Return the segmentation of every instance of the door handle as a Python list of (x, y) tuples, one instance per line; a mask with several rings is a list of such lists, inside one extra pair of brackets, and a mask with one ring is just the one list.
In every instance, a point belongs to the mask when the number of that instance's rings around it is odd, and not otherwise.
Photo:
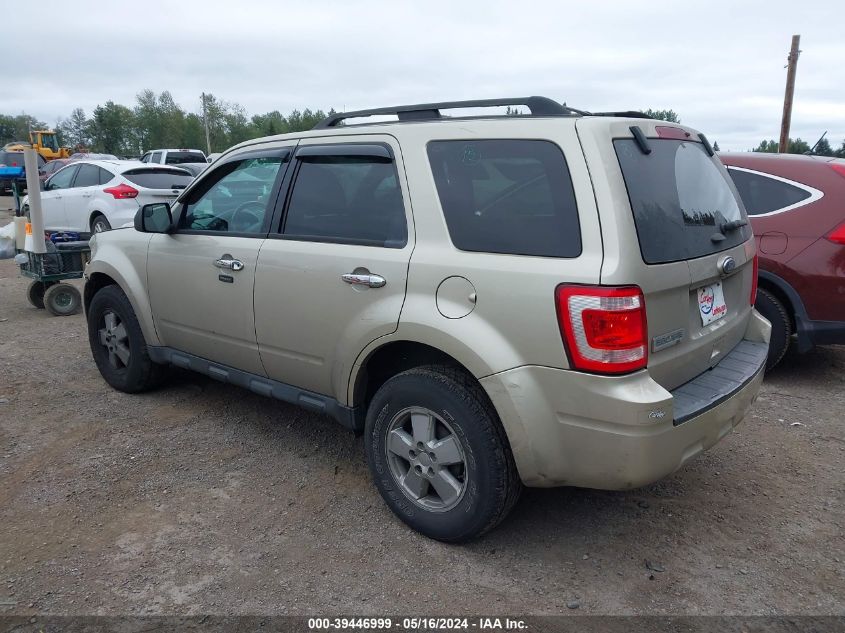
[(342, 280), (349, 284), (366, 286), (372, 288), (380, 288), (386, 285), (386, 280), (382, 277), (380, 275), (367, 273), (347, 273), (342, 275)]
[(221, 258), (214, 261), (214, 265), (219, 268), (235, 271), (239, 271), (244, 268), (244, 264), (240, 260), (232, 258), (232, 255), (224, 254)]

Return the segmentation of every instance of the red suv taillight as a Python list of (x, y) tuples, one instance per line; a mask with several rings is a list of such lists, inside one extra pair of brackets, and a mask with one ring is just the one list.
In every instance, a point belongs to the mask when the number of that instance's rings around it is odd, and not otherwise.
[(826, 239), (837, 244), (845, 245), (845, 223), (842, 223), (827, 235), (826, 234)]
[(124, 183), (122, 183), (116, 186), (104, 189), (103, 192), (111, 194), (116, 199), (128, 199), (137, 197), (139, 191)]
[(635, 286), (615, 287), (561, 285), (557, 287), (555, 297), (560, 330), (573, 369), (609, 374), (627, 373), (646, 367), (648, 354), (646, 317), (644, 297), (640, 288)]
[(752, 271), (753, 276), (752, 281), (750, 296), (750, 305), (754, 306), (756, 302), (757, 291), (758, 285), (758, 273), (759, 269), (758, 256), (756, 253), (753, 258)]

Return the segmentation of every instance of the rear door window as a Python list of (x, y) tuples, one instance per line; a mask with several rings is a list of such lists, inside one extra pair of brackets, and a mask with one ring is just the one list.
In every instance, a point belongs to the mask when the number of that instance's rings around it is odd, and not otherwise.
[(97, 166), (89, 164), (81, 164), (75, 180), (72, 187), (77, 188), (95, 186), (99, 184), (99, 169)]
[(122, 176), (136, 185), (150, 189), (180, 189), (184, 188), (193, 181), (194, 177), (190, 174), (182, 170), (159, 168), (139, 168), (124, 172)]
[(284, 223), (283, 234), (293, 239), (346, 243), (393, 248), (401, 248), (407, 244), (407, 224), (404, 205), (394, 162), (389, 156), (347, 155), (330, 153), (332, 149), (327, 149), (325, 154), (303, 155), (316, 150), (314, 146), (308, 146), (297, 156), (299, 164)]
[(714, 157), (709, 156), (701, 143), (667, 139), (649, 139), (651, 154), (643, 153), (634, 139), (616, 139), (614, 145), (629, 196), (643, 260), (649, 264), (666, 263), (701, 257), (739, 245), (751, 237), (748, 225), (730, 229), (725, 226), (732, 222), (747, 222), (745, 214), (735, 195), (732, 185), (719, 168)]
[(109, 182), (114, 178), (114, 174), (107, 170), (99, 167), (99, 180), (100, 184), (105, 184)]
[(161, 160), (162, 152), (153, 152), (149, 161), (149, 162), (156, 163), (161, 163)]
[(581, 251), (580, 226), (574, 192), (566, 161), (560, 148), (552, 142), (537, 140), (444, 140), (428, 142), (427, 152), (442, 208), (451, 239), (456, 248), (466, 251), (569, 258), (580, 256)]
[(729, 167), (728, 171), (734, 182), (749, 215), (759, 215), (769, 213), (795, 205), (805, 200), (811, 196), (811, 192), (789, 183), (754, 172)]

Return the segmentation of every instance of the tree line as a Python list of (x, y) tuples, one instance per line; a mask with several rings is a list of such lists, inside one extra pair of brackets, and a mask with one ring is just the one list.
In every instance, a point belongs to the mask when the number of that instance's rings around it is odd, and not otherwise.
[[(187, 111), (176, 103), (169, 91), (159, 93), (146, 89), (137, 94), (135, 103), (131, 107), (109, 101), (95, 108), (89, 117), (82, 108), (75, 108), (67, 118), (59, 119), (53, 127), (25, 113), (17, 115), (0, 115), (0, 146), (12, 141), (26, 141), (30, 129), (56, 129), (60, 145), (123, 156), (138, 156), (151, 148), (177, 147), (207, 149), (201, 101), (196, 112)], [(249, 117), (241, 105), (205, 94), (205, 108), (209, 131), (210, 151), (222, 151), (242, 141), (264, 136), (308, 130), (325, 117), (336, 112), (332, 108), (326, 113), (319, 109), (295, 110), (285, 115), (277, 110)], [(806, 153), (812, 150), (817, 155), (845, 157), (845, 139), (839, 149), (834, 149), (825, 137), (812, 148), (807, 141), (797, 138), (789, 140), (788, 153)], [(672, 109), (647, 109), (643, 112), (654, 118), (670, 122), (681, 123), (679, 115)], [(778, 152), (778, 143), (773, 140), (763, 140), (752, 152)], [(508, 108), (507, 114), (521, 114), (517, 109)], [(713, 147), (718, 150), (718, 142)]]
[[(201, 101), (197, 112), (189, 112), (176, 103), (168, 90), (157, 94), (151, 90), (142, 90), (131, 107), (109, 101), (96, 107), (89, 117), (82, 108), (75, 108), (67, 118), (59, 119), (53, 127), (25, 113), (18, 115), (0, 115), (0, 146), (12, 141), (23, 141), (28, 139), (29, 130), (55, 128), (60, 145), (123, 156), (138, 156), (149, 149), (170, 147), (207, 149)], [(224, 101), (210, 94), (205, 94), (205, 106), (211, 152), (222, 151), (240, 142), (259, 137), (311, 129), (317, 122), (336, 111), (330, 110), (328, 114), (319, 109), (295, 110), (285, 115), (277, 110), (248, 117), (242, 105)]]

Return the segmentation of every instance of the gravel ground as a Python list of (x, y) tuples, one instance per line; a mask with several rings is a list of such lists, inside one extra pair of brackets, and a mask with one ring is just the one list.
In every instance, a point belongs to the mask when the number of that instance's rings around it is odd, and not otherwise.
[(153, 393), (133, 396), (113, 391), (102, 381), (90, 357), (82, 315), (57, 319), (26, 304), (25, 284), (11, 260), (1, 260), (0, 273), (0, 614), (376, 614), (565, 613), (604, 614), (845, 614), (845, 515), (843, 508), (845, 449), (845, 348), (824, 348), (804, 356), (791, 355), (766, 379), (760, 399), (735, 434), (679, 472), (654, 485), (632, 492), (601, 492), (577, 489), (527, 490), (510, 518), (490, 535), (466, 546), (449, 546), (428, 540), (407, 529), (386, 509), (369, 479), (362, 442), (326, 418), (188, 373), (174, 372), (170, 385)]

